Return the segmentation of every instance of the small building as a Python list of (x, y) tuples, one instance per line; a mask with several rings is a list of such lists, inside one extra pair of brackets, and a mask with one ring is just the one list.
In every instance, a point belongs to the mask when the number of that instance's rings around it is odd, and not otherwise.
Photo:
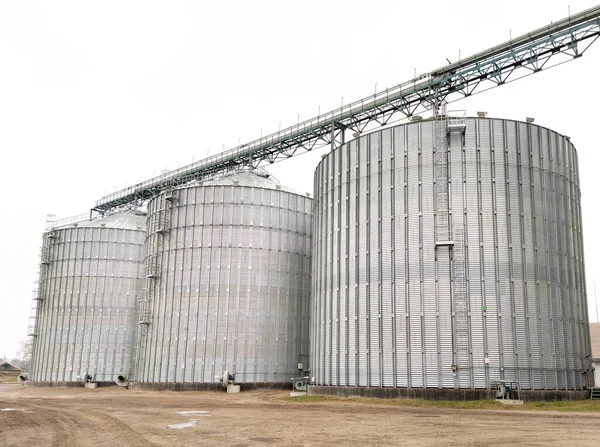
[(0, 383), (4, 382), (5, 383), (17, 383), (19, 374), (23, 371), (22, 370), (6, 361), (3, 361), (0, 365)]

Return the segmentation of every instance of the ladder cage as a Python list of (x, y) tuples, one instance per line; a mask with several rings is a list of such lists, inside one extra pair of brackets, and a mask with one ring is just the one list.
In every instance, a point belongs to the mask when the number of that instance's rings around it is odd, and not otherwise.
[(138, 324), (150, 324), (151, 320), (151, 310), (149, 301), (147, 299), (143, 299), (138, 301)]
[(454, 227), (453, 236), (454, 241), (453, 250), (453, 288), (452, 292), (453, 300), (455, 348), (457, 354), (456, 364), (467, 366), (469, 361), (469, 338), (468, 315), (468, 308), (466, 284), (466, 266), (465, 257), (464, 230), (462, 226), (458, 225)]

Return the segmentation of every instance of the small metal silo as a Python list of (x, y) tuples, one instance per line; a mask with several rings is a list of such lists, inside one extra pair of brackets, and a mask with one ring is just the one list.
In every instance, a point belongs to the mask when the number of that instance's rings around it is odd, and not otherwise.
[(34, 343), (31, 373), (29, 379), (33, 382), (65, 383), (83, 381), (88, 377), (95, 382), (112, 382), (118, 373), (130, 371), (135, 335), (137, 327), (136, 310), (137, 301), (143, 292), (145, 221), (145, 213), (128, 211), (96, 219), (59, 224), (44, 234), (38, 288), (34, 295), (37, 311), (30, 328)]
[(284, 188), (265, 173), (244, 172), (200, 184), (165, 191), (150, 202), (148, 212), (146, 251), (146, 297), (140, 304), (140, 334), (138, 342), (138, 366), (134, 382), (177, 384), (212, 383), (226, 371), (235, 375), (236, 382), (259, 383), (282, 383), (299, 374), (298, 367), (307, 368), (312, 208), (312, 199)]

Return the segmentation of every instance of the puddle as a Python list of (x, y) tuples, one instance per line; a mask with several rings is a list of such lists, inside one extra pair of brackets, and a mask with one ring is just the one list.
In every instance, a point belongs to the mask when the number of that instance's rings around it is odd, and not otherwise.
[(190, 410), (186, 411), (180, 411), (175, 413), (182, 416), (198, 415), (205, 416), (210, 416), (209, 411), (203, 410)]
[[(198, 425), (199, 421), (198, 419), (189, 419), (188, 422), (167, 425), (167, 428), (172, 429), (183, 429), (193, 427)], [(210, 416), (209, 411), (205, 410), (187, 410), (185, 411), (179, 411), (175, 413), (181, 416)]]
[(183, 429), (191, 427), (197, 426), (199, 421), (195, 419), (190, 419), (189, 421), (184, 423), (174, 424), (167, 425), (167, 428), (172, 429)]

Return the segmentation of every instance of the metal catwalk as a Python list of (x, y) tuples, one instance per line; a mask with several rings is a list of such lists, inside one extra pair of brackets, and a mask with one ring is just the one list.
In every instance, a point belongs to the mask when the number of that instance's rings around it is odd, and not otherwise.
[(333, 147), (344, 143), (344, 136), (346, 129), (356, 133), (363, 132), (368, 125), (386, 125), (394, 115), (399, 114), (409, 117), (443, 103), (457, 100), (518, 79), (580, 57), (597, 40), (600, 33), (600, 5), (598, 5), (498, 45), (352, 103), (280, 131), (135, 185), (105, 196), (96, 202), (91, 211), (102, 213), (120, 207), (134, 206), (146, 201), (167, 187), (179, 185), (195, 180), (238, 169), (245, 166), (256, 167), (292, 157), (296, 154), (329, 144)]

